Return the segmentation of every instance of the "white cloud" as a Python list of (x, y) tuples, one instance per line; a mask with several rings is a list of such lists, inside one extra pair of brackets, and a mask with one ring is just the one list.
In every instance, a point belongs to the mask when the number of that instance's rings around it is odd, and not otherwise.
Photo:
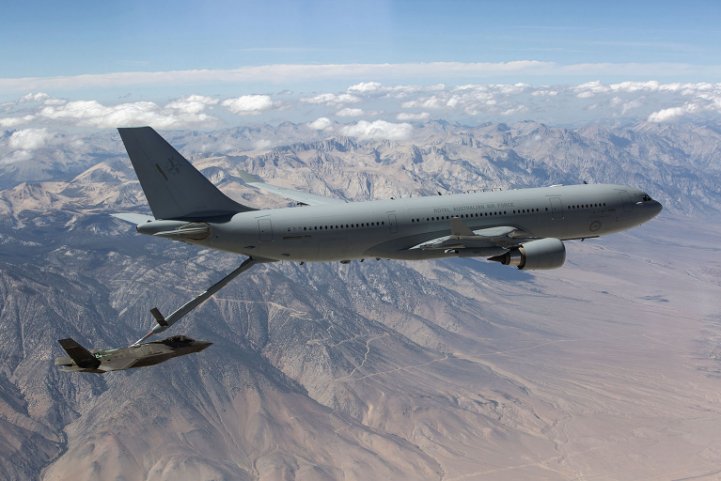
[[(291, 64), (266, 65), (233, 69), (205, 69), (170, 71), (138, 72), (120, 72), (105, 74), (88, 74), (72, 76), (9, 78), (0, 78), (0, 91), (55, 90), (122, 87), (144, 85), (218, 85), (218, 83), (261, 82), (279, 83), (325, 79), (352, 79), (374, 77), (434, 78), (440, 76), (447, 78), (469, 75), (486, 78), (493, 75), (522, 74), (558, 74), (563, 67), (551, 62), (529, 61), (515, 61), (511, 62), (483, 63), (439, 62), (391, 64), (327, 64), (323, 65)], [(623, 68), (623, 64), (615, 64), (606, 69), (612, 69), (614, 74)]]
[(605, 93), (609, 92), (610, 88), (598, 81), (590, 81), (573, 87), (573, 89), (576, 93), (578, 98), (588, 98), (592, 97), (597, 94)]
[[(460, 78), (496, 79), (501, 78), (546, 79), (556, 84), (575, 82), (584, 79), (616, 78), (621, 71), (629, 77), (666, 78), (677, 76), (704, 78), (719, 78), (721, 74), (721, 65), (697, 65), (678, 63), (604, 63), (564, 64), (530, 60), (508, 62), (484, 63), (440, 62), (389, 64), (327, 64), (323, 65), (283, 64), (246, 67), (235, 69), (204, 69), (173, 71), (135, 72), (120, 72), (105, 74), (90, 74), (71, 76), (8, 78), (0, 78), (0, 91), (6, 92), (49, 91), (67, 91), (82, 92), (92, 88), (104, 89), (125, 88), (132, 86), (205, 86), (216, 88), (219, 84), (258, 83), (286, 84), (331, 79), (357, 81), (364, 78), (374, 78), (381, 82), (387, 79), (414, 79), (419, 82), (436, 81), (440, 78), (447, 82)], [(374, 82), (361, 82), (352, 85), (359, 89), (375, 87)]]
[(178, 99), (167, 104), (166, 107), (190, 114), (197, 114), (203, 111), (210, 106), (218, 104), (219, 100), (214, 98), (200, 95), (192, 95)]
[(222, 105), (232, 112), (239, 115), (255, 115), (273, 108), (273, 102), (270, 96), (266, 95), (245, 95), (235, 98), (226, 100), (222, 102)]
[[(91, 100), (64, 100), (50, 97), (42, 92), (19, 95), (17, 101), (0, 104), (0, 128), (42, 128), (90, 127), (101, 128), (136, 125), (149, 125), (159, 128), (191, 128), (196, 126), (233, 125), (248, 120), (228, 115), (228, 111), (244, 116), (260, 115), (286, 106), (287, 120), (298, 122), (309, 122), (309, 126), (318, 130), (339, 131), (342, 127), (319, 115), (333, 114), (341, 118), (378, 118), (390, 122), (414, 122), (437, 118), (465, 121), (517, 120), (521, 117), (549, 123), (570, 123), (612, 118), (628, 118), (667, 122), (688, 116), (701, 114), (721, 116), (721, 83), (663, 83), (653, 80), (644, 82), (632, 81), (607, 84), (599, 81), (576, 84), (533, 87), (522, 83), (511, 84), (411, 85), (390, 85), (377, 82), (360, 82), (340, 92), (308, 95), (289, 91), (277, 94), (282, 103), (269, 95), (247, 95), (229, 98), (200, 95), (186, 95), (162, 104), (144, 100), (114, 104)], [(357, 124), (369, 131), (371, 123)], [(358, 136), (371, 135), (361, 129)]]
[(400, 140), (408, 138), (412, 132), (412, 126), (407, 123), (393, 123), (381, 120), (371, 122), (365, 121), (360, 121), (356, 124), (342, 127), (340, 131), (344, 135), (352, 137), (357, 137), (361, 139), (377, 139)]
[(337, 112), (336, 113), (337, 116), (342, 117), (356, 117), (361, 116), (365, 113), (362, 109), (358, 108), (344, 108)]
[(541, 97), (546, 96), (550, 97), (554, 97), (558, 95), (559, 91), (558, 90), (544, 89), (539, 89), (541, 90), (536, 90), (531, 93), (532, 96)]
[(657, 91), (661, 88), (661, 84), (657, 81), (652, 81), (641, 82), (635, 81), (629, 81), (611, 84), (610, 84), (609, 88), (613, 91), (620, 91), (632, 93), (642, 91)]
[(10, 117), (0, 118), (0, 127), (6, 128), (9, 127), (13, 127), (24, 124), (28, 123), (35, 118), (33, 115), (25, 115), (20, 117)]
[(520, 113), (524, 113), (528, 111), (528, 108), (524, 105), (519, 105), (501, 112), (499, 113), (504, 116), (508, 116)]
[(49, 98), (49, 95), (45, 93), (41, 92), (36, 92), (38, 93), (29, 93), (21, 97), (20, 101), (23, 102), (38, 102), (46, 99)]
[(434, 109), (438, 109), (442, 108), (446, 105), (446, 101), (441, 99), (438, 95), (434, 95), (429, 97), (403, 102), (401, 105), (402, 108), (413, 108)]
[(382, 84), (378, 82), (369, 81), (371, 82), (361, 82), (350, 86), (347, 90), (350, 92), (357, 92), (362, 93), (375, 92), (381, 90)]
[(266, 150), (270, 148), (273, 144), (271, 140), (265, 139), (258, 139), (254, 144), (254, 148), (257, 150)]
[(328, 129), (332, 127), (332, 121), (325, 117), (320, 117), (314, 121), (307, 124), (309, 127), (316, 130), (324, 130)]
[(504, 95), (516, 95), (521, 93), (529, 89), (530, 87), (529, 85), (522, 83), (517, 83), (515, 84), (498, 84), (493, 86), (495, 90)]
[(685, 106), (668, 108), (655, 112), (649, 115), (648, 120), (650, 122), (654, 122), (659, 123), (674, 120), (685, 115), (694, 113), (699, 110), (698, 106), (694, 104), (686, 104)]
[(430, 119), (430, 115), (428, 112), (414, 113), (410, 113), (402, 112), (397, 115), (397, 120), (402, 121), (424, 121)]
[(621, 115), (625, 115), (629, 112), (637, 109), (643, 107), (643, 103), (642, 99), (635, 99), (628, 102), (624, 102), (622, 105)]
[(313, 97), (305, 98), (301, 98), (301, 102), (313, 104), (322, 104), (330, 106), (346, 104), (347, 103), (357, 103), (362, 100), (357, 96), (345, 93), (341, 94), (327, 93), (320, 94)]
[(38, 129), (30, 128), (16, 131), (9, 137), (8, 144), (11, 149), (27, 151), (37, 150), (45, 146), (55, 136), (43, 128)]
[(78, 125), (102, 128), (112, 128), (126, 126), (150, 125), (157, 128), (179, 128), (200, 123), (207, 124), (216, 120), (212, 117), (202, 112), (183, 111), (177, 108), (161, 109), (155, 102), (143, 101), (106, 106), (94, 100), (83, 100), (69, 102), (58, 105), (47, 105), (39, 111), (38, 116), (49, 120), (74, 122)]

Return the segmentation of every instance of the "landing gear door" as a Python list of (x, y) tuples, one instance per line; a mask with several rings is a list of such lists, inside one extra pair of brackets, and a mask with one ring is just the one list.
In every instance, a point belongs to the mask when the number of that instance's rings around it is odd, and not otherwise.
[(272, 232), (272, 226), (270, 216), (265, 216), (257, 219), (258, 229), (259, 241), (263, 242), (267, 242), (272, 240), (273, 233)]

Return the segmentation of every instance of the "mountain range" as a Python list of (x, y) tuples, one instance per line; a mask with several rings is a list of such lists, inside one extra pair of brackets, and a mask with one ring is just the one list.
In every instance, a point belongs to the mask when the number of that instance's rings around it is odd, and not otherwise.
[(90, 348), (128, 345), (150, 328), (152, 306), (167, 314), (242, 262), (237, 256), (137, 235), (132, 227), (109, 216), (115, 212), (148, 212), (146, 202), (116, 133), (58, 134), (61, 140), (21, 163), (4, 163), (0, 178), (0, 476), (4, 480), (367, 480), (674, 479), (718, 476), (721, 459), (719, 402), (721, 321), (717, 300), (721, 292), (717, 206), (721, 200), (721, 125), (681, 123), (556, 127), (532, 122), (471, 126), (436, 121), (416, 125), (406, 141), (343, 137), (291, 123), (214, 131), (168, 132), (166, 137), (222, 190), (241, 203), (259, 207), (293, 205), (286, 200), (244, 186), (239, 171), (255, 173), (269, 182), (348, 200), (373, 199), (586, 182), (613, 182), (641, 187), (664, 204), (664, 214), (643, 227), (602, 239), (568, 243), (568, 262), (561, 269), (533, 274), (473, 258), (411, 263), (368, 260), (345, 265), (278, 263), (255, 266), (172, 329), (214, 343), (208, 350), (154, 367), (102, 375), (58, 372), (52, 360), (63, 354), (56, 339), (72, 337)]

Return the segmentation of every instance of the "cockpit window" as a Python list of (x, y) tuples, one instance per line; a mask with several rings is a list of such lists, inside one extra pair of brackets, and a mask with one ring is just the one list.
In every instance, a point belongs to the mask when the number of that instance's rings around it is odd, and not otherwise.
[(155, 341), (160, 343), (165, 344), (171, 347), (177, 347), (181, 345), (186, 345), (191, 343), (195, 341), (187, 336), (180, 335), (176, 335), (160, 341)]

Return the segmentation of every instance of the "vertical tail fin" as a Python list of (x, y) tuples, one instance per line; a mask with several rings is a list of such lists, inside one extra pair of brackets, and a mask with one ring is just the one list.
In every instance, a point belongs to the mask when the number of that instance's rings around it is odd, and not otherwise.
[(58, 341), (62, 347), (73, 360), (79, 368), (95, 369), (102, 363), (90, 352), (71, 338), (66, 338)]
[(227, 215), (247, 211), (252, 209), (236, 202), (226, 196), (219, 190), (156, 132), (150, 126), (137, 128), (119, 128), (118, 130), (151, 209), (156, 219), (188, 219)]

